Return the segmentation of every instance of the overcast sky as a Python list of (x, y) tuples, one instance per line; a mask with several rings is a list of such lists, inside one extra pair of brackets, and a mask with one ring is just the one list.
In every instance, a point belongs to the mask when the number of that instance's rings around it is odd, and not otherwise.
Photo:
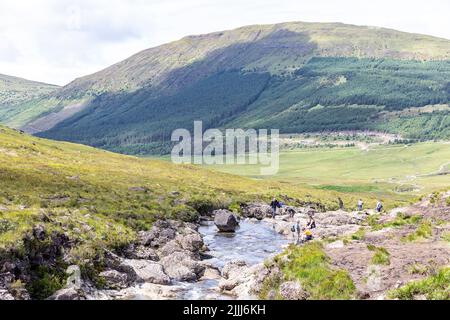
[(0, 0), (0, 73), (51, 83), (63, 85), (78, 77), (95, 72), (124, 59), (141, 50), (178, 39), (189, 34), (199, 34), (239, 27), (243, 25), (273, 23), (291, 21), (338, 22), (386, 27), (411, 32), (427, 34), (450, 39), (450, 0), (380, 0), (376, 1), (348, 0), (166, 0)]

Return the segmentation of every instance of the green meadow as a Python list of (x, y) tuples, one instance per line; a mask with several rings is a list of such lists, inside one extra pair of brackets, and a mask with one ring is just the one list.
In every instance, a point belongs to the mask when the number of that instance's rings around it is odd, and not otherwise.
[(248, 177), (260, 180), (276, 181), (296, 186), (309, 186), (315, 189), (327, 190), (353, 194), (369, 195), (399, 200), (413, 199), (418, 196), (438, 190), (444, 189), (450, 185), (450, 142), (425, 142), (408, 145), (380, 145), (367, 150), (362, 150), (356, 147), (344, 148), (329, 148), (286, 150), (280, 152), (280, 169), (277, 175), (271, 176), (260, 176), (260, 165), (216, 165), (210, 167), (215, 170)]

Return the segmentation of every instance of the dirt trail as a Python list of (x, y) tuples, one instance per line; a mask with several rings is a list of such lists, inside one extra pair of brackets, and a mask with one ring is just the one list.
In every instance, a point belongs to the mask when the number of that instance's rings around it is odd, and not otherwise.
[[(413, 206), (394, 211), (381, 217), (378, 222), (385, 225), (395, 220), (400, 211), (407, 216), (419, 215), (422, 221), (430, 222), (432, 227), (432, 235), (426, 238), (419, 238), (413, 241), (406, 241), (405, 237), (415, 233), (420, 222), (413, 224), (406, 224), (400, 227), (389, 227), (373, 232), (371, 227), (365, 227), (366, 232), (362, 240), (352, 241), (345, 245), (337, 246), (332, 244), (327, 246), (326, 250), (336, 267), (348, 270), (357, 288), (361, 298), (372, 299), (385, 299), (387, 291), (397, 288), (413, 280), (421, 279), (433, 273), (441, 267), (450, 264), (450, 244), (441, 237), (450, 232), (450, 207), (446, 202), (450, 192), (433, 200), (430, 196)], [(369, 250), (368, 245), (386, 249), (389, 254), (389, 265), (375, 265), (371, 262), (375, 252)]]

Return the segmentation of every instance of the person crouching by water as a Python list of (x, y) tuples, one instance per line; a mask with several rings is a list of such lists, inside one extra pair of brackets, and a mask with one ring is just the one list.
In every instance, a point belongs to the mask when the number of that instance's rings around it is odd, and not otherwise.
[(272, 218), (274, 219), (277, 213), (277, 209), (282, 207), (281, 206), (281, 205), (279, 201), (275, 198), (274, 197), (270, 205), (272, 210)]
[(311, 229), (307, 228), (305, 232), (305, 242), (312, 241), (313, 239), (313, 235)]
[(289, 213), (289, 217), (291, 220), (295, 220), (294, 219), (296, 212), (292, 207), (289, 207), (287, 210), (288, 215)]
[(312, 229), (316, 228), (316, 223), (314, 218), (315, 212), (313, 209), (309, 209), (307, 212), (307, 217), (308, 215), (309, 220), (307, 224), (307, 228)]
[[(305, 228), (301, 228), (299, 223), (297, 223), (297, 245), (303, 244), (309, 241), (312, 241), (313, 239), (313, 235), (312, 231), (309, 227)], [(303, 237), (301, 234), (303, 231)]]

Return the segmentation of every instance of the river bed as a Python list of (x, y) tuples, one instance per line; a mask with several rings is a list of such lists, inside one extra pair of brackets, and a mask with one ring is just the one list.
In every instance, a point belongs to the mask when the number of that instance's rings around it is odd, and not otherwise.
[[(239, 229), (234, 233), (219, 233), (213, 222), (206, 222), (198, 229), (204, 238), (204, 242), (210, 251), (206, 252), (213, 258), (206, 260), (212, 266), (222, 269), (228, 262), (236, 260), (244, 261), (249, 265), (253, 265), (264, 262), (267, 259), (279, 253), (289, 242), (284, 236), (279, 234), (267, 223), (259, 221), (246, 220), (241, 222)], [(173, 289), (177, 291), (177, 299), (182, 300), (223, 300), (234, 299), (234, 297), (221, 293), (218, 289), (219, 279), (203, 279), (199, 281), (190, 283), (186, 282), (173, 283)], [(136, 289), (136, 294), (132, 299), (141, 300), (148, 299), (145, 293), (145, 284)]]

